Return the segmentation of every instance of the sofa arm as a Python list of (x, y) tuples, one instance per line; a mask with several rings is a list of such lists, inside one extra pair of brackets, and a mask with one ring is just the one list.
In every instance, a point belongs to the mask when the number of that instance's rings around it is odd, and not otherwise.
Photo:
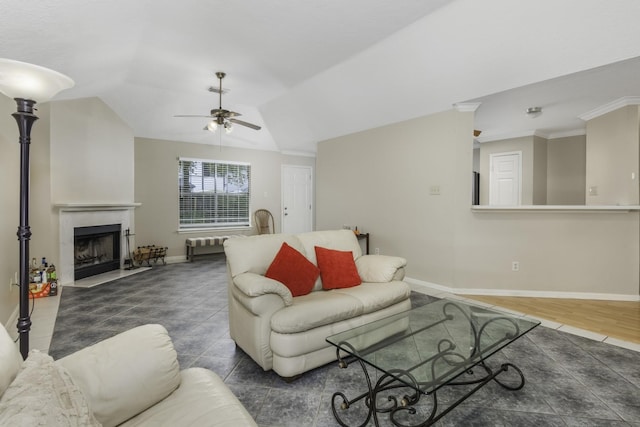
[(68, 370), (72, 378), (84, 392), (98, 421), (105, 427), (115, 426), (141, 412), (165, 398), (180, 385), (180, 369), (172, 342), (165, 327), (150, 324), (134, 328), (67, 356), (57, 361)]
[(284, 302), (285, 306), (291, 305), (293, 301), (291, 291), (282, 283), (258, 274), (248, 272), (237, 275), (233, 279), (233, 284), (244, 294), (250, 297), (254, 297), (269, 294), (275, 294), (280, 296)]
[(402, 280), (404, 276), (404, 268), (407, 263), (406, 259), (400, 257), (381, 255), (363, 255), (356, 260), (356, 267), (361, 278), (364, 282), (379, 283), (389, 282), (393, 280)]

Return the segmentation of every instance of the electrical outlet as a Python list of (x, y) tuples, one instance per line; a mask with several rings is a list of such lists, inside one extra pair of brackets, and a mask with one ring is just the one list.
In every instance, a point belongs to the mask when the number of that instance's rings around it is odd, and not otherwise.
[(375, 248), (374, 251), (375, 255), (379, 255), (380, 254), (380, 250), (379, 248)]
[(519, 261), (513, 261), (512, 264), (512, 271), (517, 272), (518, 272), (520, 268)]

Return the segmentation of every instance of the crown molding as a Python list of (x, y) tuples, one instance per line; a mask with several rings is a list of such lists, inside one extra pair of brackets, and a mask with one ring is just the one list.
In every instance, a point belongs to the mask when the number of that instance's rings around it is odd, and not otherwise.
[(469, 103), (459, 103), (453, 104), (453, 108), (459, 112), (475, 112), (477, 109), (481, 104), (480, 102), (475, 103), (471, 102), (467, 102)]
[(542, 136), (534, 130), (526, 130), (524, 131), (519, 131), (511, 132), (495, 135), (482, 136), (475, 139), (480, 143), (492, 142), (501, 140), (532, 136)]
[(640, 96), (626, 96), (603, 105), (583, 114), (578, 116), (581, 120), (586, 121), (591, 120), (598, 117), (626, 106), (633, 105), (640, 105)]
[(551, 140), (569, 137), (586, 135), (586, 129), (574, 129), (574, 130), (552, 133), (549, 134), (547, 139)]
[(573, 136), (586, 135), (586, 129), (574, 129), (574, 130), (552, 133), (546, 133), (539, 130), (530, 130), (513, 132), (496, 135), (491, 135), (475, 138), (477, 142), (481, 143), (498, 141), (508, 139), (512, 139), (524, 137), (535, 136), (549, 140)]
[(318, 153), (305, 151), (285, 150), (282, 150), (281, 153), (283, 155), (306, 157), (316, 158), (317, 154)]

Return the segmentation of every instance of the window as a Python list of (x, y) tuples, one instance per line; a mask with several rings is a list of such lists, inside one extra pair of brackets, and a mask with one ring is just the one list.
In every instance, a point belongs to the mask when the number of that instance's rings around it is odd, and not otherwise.
[(249, 163), (227, 162), (211, 160), (180, 158), (178, 172), (179, 198), (179, 229), (239, 227), (250, 225), (250, 173), (251, 167)]

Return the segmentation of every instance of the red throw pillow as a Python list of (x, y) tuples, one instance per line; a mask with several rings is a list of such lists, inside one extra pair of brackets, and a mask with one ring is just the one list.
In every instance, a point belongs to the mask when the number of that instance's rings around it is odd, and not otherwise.
[(333, 250), (316, 246), (315, 249), (317, 261), (324, 290), (332, 289), (345, 288), (356, 286), (362, 283), (351, 251), (343, 251)]
[(320, 272), (318, 268), (298, 251), (284, 242), (265, 274), (266, 277), (276, 280), (284, 284), (291, 292), (294, 297), (309, 294), (311, 291)]

